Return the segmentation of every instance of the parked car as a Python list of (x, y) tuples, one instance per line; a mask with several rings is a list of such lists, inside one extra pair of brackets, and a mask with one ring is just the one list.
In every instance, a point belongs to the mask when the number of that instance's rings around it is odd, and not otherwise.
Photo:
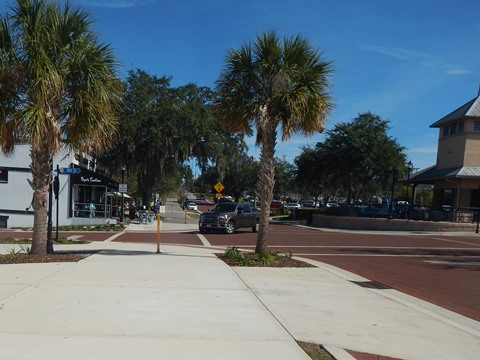
[(304, 207), (313, 208), (317, 207), (316, 206), (316, 202), (313, 200), (306, 200), (304, 203)]
[(199, 221), (199, 228), (200, 232), (205, 233), (209, 232), (211, 230), (222, 230), (228, 234), (232, 234), (239, 228), (243, 228), (247, 227), (251, 228), (253, 232), (258, 232), (259, 228), (259, 213), (248, 204), (244, 203), (226, 202), (216, 204), (211, 210), (200, 215)]
[(196, 211), (198, 210), (197, 204), (195, 202), (189, 201), (191, 202), (186, 203), (185, 207), (187, 210), (191, 210)]
[(328, 201), (326, 205), (327, 208), (337, 208), (341, 206), (337, 203), (333, 201)]
[(256, 198), (252, 196), (248, 196), (243, 199), (244, 201), (245, 202), (254, 203), (256, 202), (254, 201), (259, 202), (258, 196), (257, 198)]
[(189, 202), (191, 202), (191, 200), (187, 198), (182, 201), (182, 206), (181, 206), (183, 210), (184, 210)]
[(277, 200), (273, 200), (271, 203), (270, 208), (273, 209), (283, 209), (284, 207), (284, 202), (282, 201)]
[(197, 205), (202, 205), (204, 203), (204, 199), (198, 198), (200, 199), (196, 199), (195, 202)]
[(301, 205), (297, 202), (288, 202), (283, 206), (287, 209), (300, 209), (301, 207)]

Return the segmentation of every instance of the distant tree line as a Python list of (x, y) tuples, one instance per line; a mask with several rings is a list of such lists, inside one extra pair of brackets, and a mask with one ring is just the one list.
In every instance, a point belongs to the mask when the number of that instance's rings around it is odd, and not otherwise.
[[(224, 123), (217, 118), (212, 109), (212, 101), (215, 95), (212, 89), (191, 84), (173, 88), (170, 78), (151, 75), (140, 69), (130, 71), (124, 83), (125, 100), (120, 115), (119, 135), (113, 148), (101, 156), (102, 165), (112, 177), (120, 179), (122, 166), (126, 166), (129, 192), (142, 202), (148, 204), (156, 192), (165, 195), (174, 192), (180, 187), (199, 193), (213, 193), (213, 187), (219, 180), (226, 186), (225, 193), (239, 201), (244, 194), (257, 195), (257, 184), (261, 165), (259, 161), (250, 156), (243, 137), (250, 132), (236, 133), (229, 132)], [(309, 198), (321, 195), (326, 199), (336, 197), (346, 198), (349, 203), (389, 193), (393, 176), (406, 173), (404, 147), (388, 135), (390, 122), (373, 113), (364, 113), (349, 122), (337, 123), (333, 129), (325, 131), (325, 139), (312, 147), (305, 147), (292, 163), (281, 157), (274, 157), (275, 182), (273, 196), (277, 198), (294, 194), (294, 198)]]

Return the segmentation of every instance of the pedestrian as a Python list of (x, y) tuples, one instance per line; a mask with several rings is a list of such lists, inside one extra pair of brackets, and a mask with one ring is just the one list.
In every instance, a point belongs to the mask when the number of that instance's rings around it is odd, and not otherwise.
[(89, 206), (90, 214), (90, 218), (95, 218), (95, 213), (96, 207), (93, 202), (90, 202)]

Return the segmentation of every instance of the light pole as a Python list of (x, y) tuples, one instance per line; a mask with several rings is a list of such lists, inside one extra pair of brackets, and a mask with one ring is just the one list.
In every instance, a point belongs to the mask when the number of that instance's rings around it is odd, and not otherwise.
[(410, 161), (407, 164), (407, 199), (406, 197), (407, 203), (407, 220), (409, 220), (410, 216), (410, 206), (414, 205), (408, 203), (409, 198), (409, 194), (410, 178), (411, 172), (413, 168), (413, 164), (410, 159)]
[(396, 178), (397, 172), (394, 168), (392, 171), (392, 178), (391, 193), (389, 211), (389, 216), (390, 220), (392, 218), (393, 208), (394, 190)]
[[(124, 215), (125, 206), (124, 205), (124, 192), (122, 188), (121, 196), (122, 194), (121, 201), (121, 223), (124, 223), (125, 218)], [(123, 164), (121, 168), (122, 172), (122, 186), (125, 186), (123, 185), (125, 182), (125, 176), (126, 166), (124, 165)]]

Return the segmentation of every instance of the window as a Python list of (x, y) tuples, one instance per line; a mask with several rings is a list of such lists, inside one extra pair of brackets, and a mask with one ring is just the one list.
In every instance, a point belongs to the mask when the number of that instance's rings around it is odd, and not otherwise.
[(473, 131), (480, 131), (480, 120), (475, 120), (474, 123), (473, 127)]
[[(464, 131), (465, 124), (464, 121), (460, 121), (462, 122), (458, 122), (447, 125), (443, 128), (443, 136), (447, 136), (454, 135), (461, 132), (465, 132)], [(474, 131), (476, 126), (479, 128), (475, 131), (480, 131), (480, 120), (479, 122), (478, 120), (478, 124), (474, 124)]]
[(453, 135), (457, 133), (457, 123), (453, 123), (455, 124), (451, 124), (450, 127), (450, 135)]
[(8, 169), (1, 167), (0, 168), (0, 183), (8, 183)]

